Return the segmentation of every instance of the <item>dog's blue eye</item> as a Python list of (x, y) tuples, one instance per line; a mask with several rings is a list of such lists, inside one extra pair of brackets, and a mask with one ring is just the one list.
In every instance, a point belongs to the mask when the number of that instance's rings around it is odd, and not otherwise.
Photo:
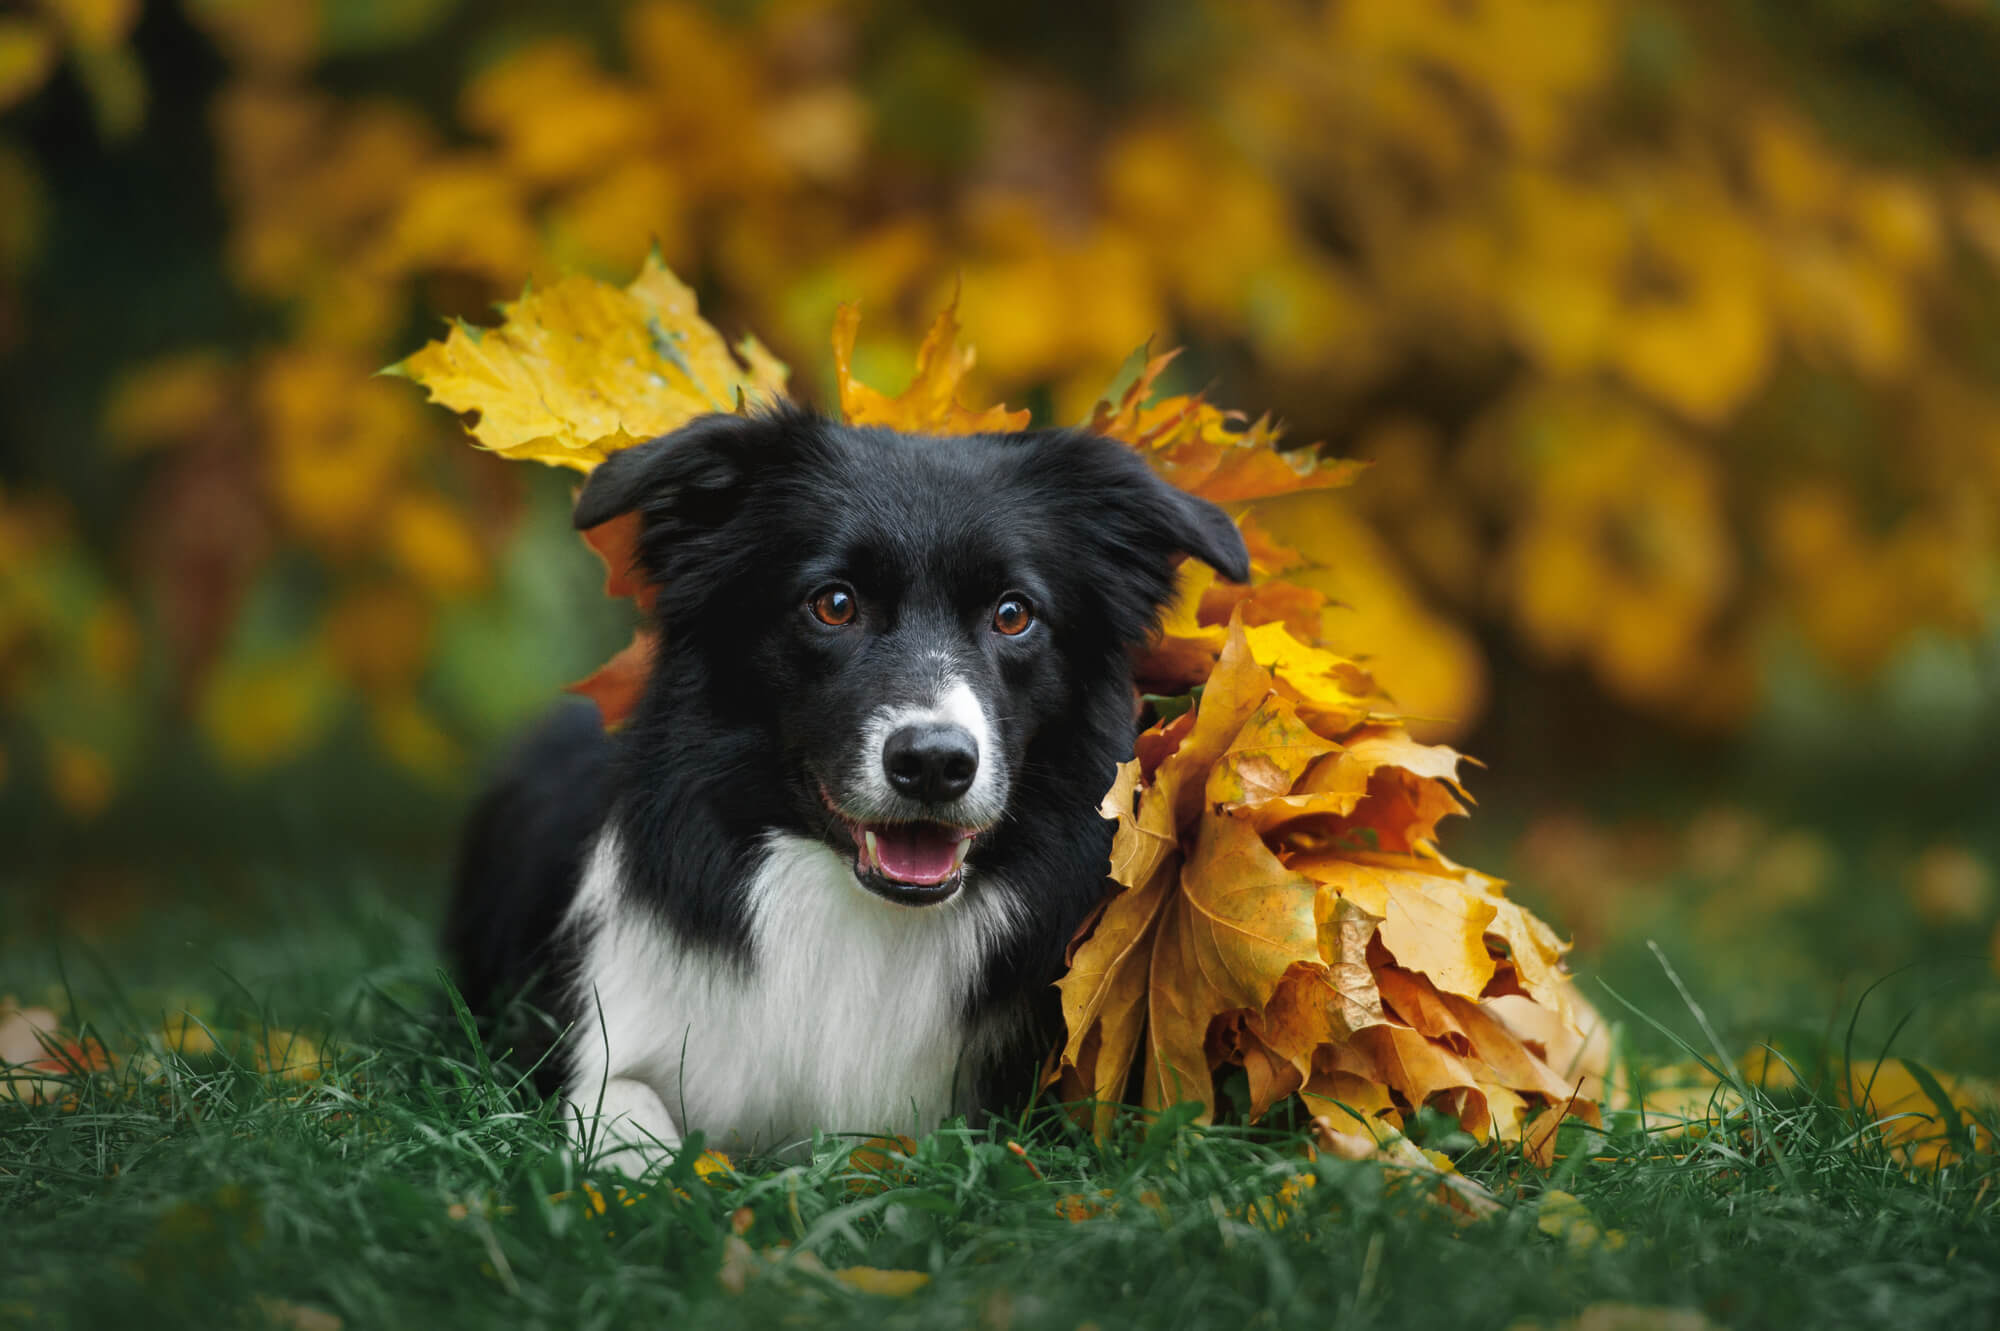
[(835, 627), (845, 626), (855, 619), (857, 612), (856, 602), (851, 590), (843, 586), (835, 585), (823, 589), (815, 595), (810, 604), (811, 613), (823, 623)]
[(1026, 631), (1034, 621), (1033, 608), (1024, 596), (1009, 594), (1001, 599), (996, 606), (993, 617), (993, 628), (1005, 636), (1016, 636)]

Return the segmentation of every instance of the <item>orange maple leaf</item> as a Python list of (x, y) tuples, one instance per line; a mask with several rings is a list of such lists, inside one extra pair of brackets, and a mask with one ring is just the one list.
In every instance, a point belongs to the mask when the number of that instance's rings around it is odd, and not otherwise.
[(658, 589), (644, 578), (639, 566), (638, 545), (642, 525), (639, 512), (631, 511), (584, 531), (581, 537), (606, 566), (605, 595), (612, 598), (631, 598), (642, 612), (652, 613)]
[(657, 656), (659, 635), (656, 628), (642, 627), (635, 631), (632, 641), (603, 666), (583, 679), (566, 686), (566, 691), (588, 698), (598, 706), (602, 722), (607, 729), (614, 729), (625, 722), (643, 694)]
[(1321, 461), (1309, 449), (1289, 454), (1276, 449), (1283, 430), (1266, 416), (1253, 422), (1207, 403), (1197, 394), (1151, 399), (1155, 383), (1179, 353), (1178, 349), (1151, 358), (1115, 402), (1100, 401), (1087, 424), (1093, 431), (1129, 443), (1146, 455), (1161, 474), (1183, 489), (1222, 505), (1264, 499), (1301, 490), (1334, 488), (1350, 484), (1366, 464), (1355, 460)]
[(833, 353), (842, 416), (850, 424), (887, 427), (916, 433), (956, 435), (1021, 430), (1030, 423), (1030, 412), (996, 405), (980, 409), (968, 408), (958, 400), (962, 381), (976, 360), (972, 349), (958, 347), (957, 294), (940, 313), (919, 348), (915, 375), (902, 395), (890, 397), (853, 378), (851, 366), (860, 317), (858, 306), (844, 303), (837, 308), (833, 332)]

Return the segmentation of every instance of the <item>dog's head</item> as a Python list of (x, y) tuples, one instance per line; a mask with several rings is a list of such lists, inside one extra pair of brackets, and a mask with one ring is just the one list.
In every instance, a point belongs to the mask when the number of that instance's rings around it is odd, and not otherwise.
[(1090, 810), (1131, 743), (1130, 649), (1146, 640), (1173, 591), (1176, 557), (1188, 553), (1239, 582), (1249, 574), (1246, 546), (1226, 513), (1161, 481), (1130, 448), (1080, 431), (1050, 431), (940, 438), (837, 425), (792, 409), (758, 416), (713, 415), (614, 455), (591, 474), (574, 511), (580, 529), (638, 511), (642, 572), (657, 584), (667, 649), (634, 722), (635, 743), (672, 745), (691, 689), (705, 720), (747, 739), (742, 758), (783, 789), (782, 805), (762, 816), (852, 855), (859, 883), (887, 899), (912, 906), (947, 900), (1033, 800), (1055, 789)]

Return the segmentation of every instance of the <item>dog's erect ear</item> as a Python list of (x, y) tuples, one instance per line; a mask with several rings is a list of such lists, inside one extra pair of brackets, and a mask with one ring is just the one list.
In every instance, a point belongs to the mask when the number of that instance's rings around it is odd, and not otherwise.
[(699, 521), (701, 515), (715, 516), (742, 479), (746, 445), (752, 432), (768, 423), (759, 418), (712, 412), (694, 419), (670, 433), (611, 454), (590, 473), (574, 506), (574, 527), (583, 531), (635, 510), (642, 510), (649, 519), (668, 511)]

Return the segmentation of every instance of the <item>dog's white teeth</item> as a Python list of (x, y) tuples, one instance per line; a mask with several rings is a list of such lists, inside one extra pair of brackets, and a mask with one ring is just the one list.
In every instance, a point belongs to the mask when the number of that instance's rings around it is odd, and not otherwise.
[(962, 867), (966, 859), (973, 838), (968, 836), (959, 840), (954, 847), (952, 868), (954, 872)]
[(868, 866), (879, 872), (882, 868), (879, 852), (877, 835), (871, 830), (864, 830), (865, 853)]

